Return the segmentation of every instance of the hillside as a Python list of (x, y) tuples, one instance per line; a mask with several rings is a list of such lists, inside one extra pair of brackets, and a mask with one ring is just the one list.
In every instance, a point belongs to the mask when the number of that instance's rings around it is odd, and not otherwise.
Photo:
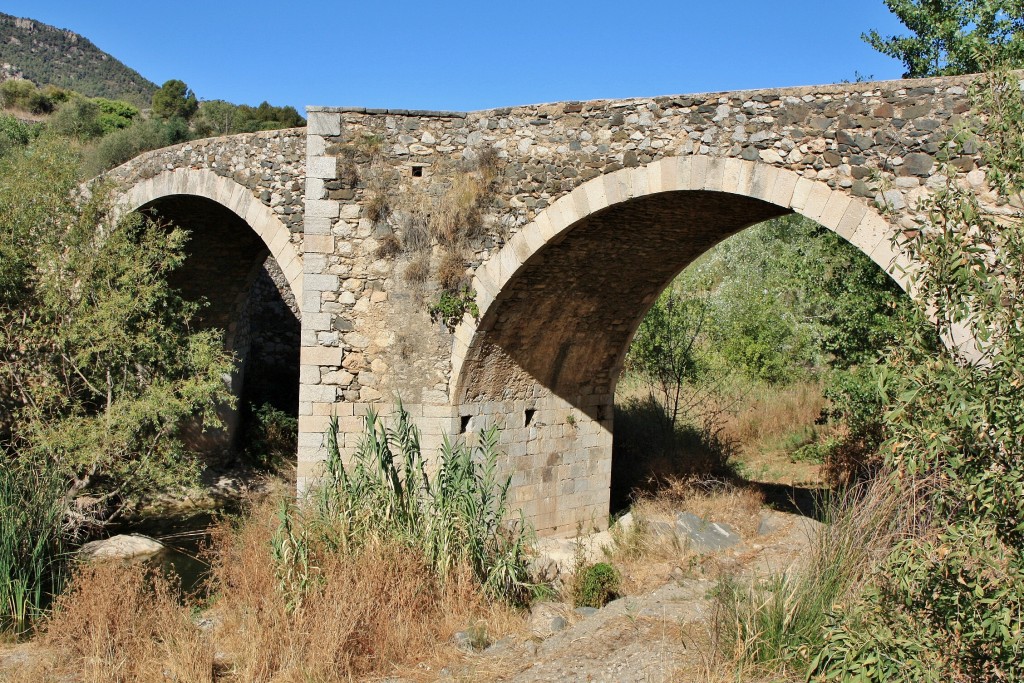
[(0, 80), (11, 77), (23, 77), (40, 85), (50, 84), (74, 90), (88, 96), (125, 100), (147, 107), (156, 86), (137, 72), (98, 48), (89, 40), (73, 32), (34, 21), (0, 13)]

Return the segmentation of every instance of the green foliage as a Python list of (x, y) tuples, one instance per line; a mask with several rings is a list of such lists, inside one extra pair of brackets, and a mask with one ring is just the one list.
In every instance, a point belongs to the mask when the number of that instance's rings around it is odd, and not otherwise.
[(463, 286), (458, 291), (444, 290), (440, 293), (437, 301), (429, 307), (428, 311), (433, 321), (441, 321), (451, 332), (461, 322), (465, 314), (468, 313), (475, 318), (479, 317), (479, 309), (475, 299), (476, 293), (467, 286)]
[(137, 105), (147, 105), (156, 86), (118, 60), (98, 49), (91, 41), (80, 35), (35, 21), (31, 29), (16, 25), (16, 17), (0, 13), (0, 62), (11, 64), (27, 79), (77, 91), (89, 97), (101, 97), (125, 100)]
[(304, 126), (305, 121), (292, 106), (277, 107), (263, 101), (257, 108), (246, 105), (237, 105), (221, 100), (209, 100), (199, 103), (198, 112), (192, 121), (196, 134), (201, 137), (217, 136), (266, 130), (272, 130)]
[(153, 95), (151, 105), (153, 116), (162, 119), (182, 119), (187, 121), (197, 112), (199, 105), (196, 96), (183, 81), (176, 79), (167, 80)]
[(62, 529), (65, 511), (63, 482), (54, 472), (32, 463), (16, 462), (0, 467), (0, 632), (13, 631), (16, 635), (25, 632), (48, 604), (53, 596), (59, 593), (64, 578), (63, 567), (64, 563)]
[(91, 100), (79, 97), (73, 97), (59, 107), (56, 111), (46, 122), (46, 129), (52, 134), (85, 142), (102, 136), (106, 131), (101, 120), (102, 113), (99, 104)]
[(621, 577), (618, 571), (608, 563), (600, 562), (583, 567), (575, 578), (573, 590), (573, 602), (575, 607), (584, 607), (601, 608), (614, 599), (618, 597), (621, 584)]
[(276, 469), (291, 460), (296, 450), (298, 427), (297, 419), (267, 403), (258, 407), (254, 406), (249, 407), (250, 416), (245, 451), (250, 460), (262, 467)]
[(671, 428), (675, 427), (681, 414), (688, 406), (688, 395), (684, 393), (687, 384), (699, 383), (712, 372), (706, 352), (707, 342), (705, 329), (710, 313), (710, 305), (706, 295), (684, 291), (680, 288), (669, 287), (655, 302), (642, 321), (629, 350), (628, 362), (631, 369), (652, 381), (660, 391), (667, 409)]
[(38, 133), (38, 127), (22, 121), (8, 114), (0, 114), (0, 158), (14, 148), (26, 146)]
[[(1021, 554), (1024, 544), (1024, 417), (1017, 398), (1024, 378), (1024, 331), (1019, 323), (1024, 282), (1024, 226), (1020, 220), (989, 215), (950, 169), (948, 182), (922, 206), (928, 217), (923, 230), (904, 245), (919, 266), (912, 274), (922, 308), (932, 312), (938, 334), (946, 340), (963, 339), (964, 329), (975, 333), (962, 350), (934, 349), (916, 339), (892, 350), (880, 378), (888, 437), (881, 450), (894, 473), (893, 488), (918, 480), (928, 482), (926, 523), (893, 550), (877, 570), (873, 584), (829, 630), (827, 644), (811, 673), (822, 681), (857, 675), (863, 680), (886, 680), (876, 662), (901, 662), (912, 638), (924, 644), (938, 644), (940, 657), (898, 670), (903, 680), (951, 680), (1021, 680), (1024, 676), (1024, 559)], [(975, 125), (991, 179), (1002, 192), (1020, 203), (1024, 179), (1019, 170), (1024, 159), (1024, 99), (1015, 74), (999, 70), (979, 80), (971, 90), (976, 110), (990, 115)]]
[(1024, 3), (1020, 0), (884, 0), (885, 4), (912, 33), (908, 36), (883, 36), (874, 30), (861, 36), (867, 43), (880, 52), (903, 62), (906, 68), (904, 78), (912, 78), (977, 73), (985, 70), (985, 56), (994, 49), (1007, 65), (1016, 68), (1024, 67)]
[(278, 527), (271, 539), (271, 549), (279, 591), (285, 599), (288, 612), (294, 612), (300, 608), (304, 598), (314, 579), (311, 547), (306, 529), (297, 520), (292, 506), (287, 500), (282, 500), (278, 510)]
[(319, 533), (335, 550), (355, 549), (374, 539), (401, 542), (421, 552), (443, 581), (448, 579), (458, 568), (468, 566), (489, 595), (517, 604), (526, 602), (534, 589), (529, 580), (526, 552), (529, 533), (523, 523), (509, 521), (508, 479), (500, 480), (497, 473), (497, 429), (484, 430), (476, 447), (445, 441), (438, 456), (436, 473), (428, 475), (420, 451), (418, 431), (400, 405), (394, 426), (386, 428), (372, 411), (366, 415), (364, 433), (347, 469), (342, 462), (337, 442), (337, 423), (333, 421), (327, 434), (329, 455), (325, 475), (315, 496)]
[(222, 379), (233, 367), (216, 331), (195, 332), (190, 326), (198, 304), (186, 302), (167, 285), (167, 275), (183, 262), (186, 233), (131, 216), (112, 226), (109, 192), (95, 185), (87, 197), (80, 194), (77, 176), (78, 159), (63, 141), (43, 139), (0, 160), (0, 223), (5, 235), (0, 269), (0, 440), (6, 461), (44, 463), (69, 484), (68, 493), (87, 490), (113, 510), (138, 502), (154, 491), (181, 481), (195, 472), (195, 461), (182, 442), (181, 431), (184, 422), (198, 415), (208, 424), (218, 424), (215, 405), (231, 400)]
[(7, 109), (15, 109), (38, 115), (51, 113), (62, 103), (67, 101), (71, 96), (72, 92), (50, 85), (39, 88), (31, 81), (20, 79), (12, 79), (0, 83), (0, 106)]
[(124, 101), (101, 98), (92, 98), (99, 108), (99, 123), (105, 135), (117, 130), (129, 127), (140, 115), (140, 110), (132, 104)]
[(179, 143), (189, 139), (189, 132), (187, 123), (181, 119), (150, 119), (138, 121), (126, 128), (116, 130), (99, 140), (85, 152), (83, 167), (86, 176), (92, 177), (126, 162), (144, 152)]

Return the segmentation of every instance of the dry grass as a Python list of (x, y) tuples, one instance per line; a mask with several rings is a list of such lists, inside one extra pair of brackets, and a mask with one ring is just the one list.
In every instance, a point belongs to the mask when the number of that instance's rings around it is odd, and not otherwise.
[(315, 553), (311, 587), (300, 607), (292, 610), (280, 590), (276, 567), (271, 556), (271, 539), (277, 527), (274, 499), (260, 505), (237, 529), (225, 523), (215, 532), (211, 604), (199, 619), (193, 617), (193, 605), (180, 602), (174, 585), (140, 567), (113, 563), (82, 567), (44, 627), (41, 642), (50, 653), (12, 679), (13, 683), (72, 680), (85, 683), (174, 680), (184, 682), (314, 681), (363, 680), (397, 671), (419, 679), (464, 656), (453, 644), (453, 634), (474, 624), (495, 639), (523, 628), (523, 618), (511, 608), (487, 602), (468, 569), (442, 585), (423, 558), (403, 546), (371, 542), (355, 554), (339, 554), (321, 548)]
[(466, 265), (461, 250), (452, 249), (450, 250), (445, 250), (437, 267), (436, 279), (441, 288), (454, 291), (459, 289), (462, 285), (466, 284)]
[(826, 401), (819, 383), (798, 383), (786, 387), (765, 389), (760, 395), (752, 397), (744, 409), (726, 422), (724, 434), (727, 438), (741, 444), (745, 450), (774, 445), (796, 429), (813, 425), (820, 415)]
[(386, 191), (383, 188), (377, 187), (372, 188), (364, 205), (364, 214), (366, 218), (375, 223), (381, 222), (386, 220), (392, 209), (390, 200)]
[(375, 255), (379, 259), (389, 259), (398, 255), (402, 250), (402, 244), (398, 237), (393, 233), (389, 233), (380, 239)]
[(411, 258), (405, 268), (403, 274), (405, 281), (412, 284), (422, 284), (430, 277), (430, 256), (429, 252), (424, 251), (418, 253)]
[(214, 648), (190, 617), (190, 611), (179, 602), (175, 586), (141, 566), (105, 563), (80, 567), (69, 588), (58, 600), (52, 614), (42, 626), (41, 644), (50, 651), (50, 656), (35, 659), (11, 681), (75, 681), (79, 683), (110, 683), (169, 680), (195, 683), (214, 680)]
[(456, 656), (451, 642), (452, 634), (489, 612), (469, 573), (443, 588), (422, 558), (406, 548), (372, 543), (354, 555), (317, 553), (315, 586), (299, 608), (291, 612), (278, 591), (278, 579), (267, 552), (276, 523), (271, 509), (261, 509), (241, 531), (222, 541), (223, 549), (214, 569), (214, 582), (221, 589), (214, 611), (219, 621), (216, 631), (218, 646), (229, 654), (235, 680), (323, 681), (385, 673), (395, 666), (410, 666), (433, 659)]
[(729, 524), (743, 537), (752, 538), (756, 535), (760, 511), (764, 503), (763, 495), (754, 487), (738, 486), (722, 481), (705, 481), (690, 479), (670, 479), (655, 493), (644, 497), (632, 506), (634, 524), (626, 530), (616, 527), (612, 527), (613, 545), (604, 551), (622, 574), (624, 593), (629, 594), (643, 593), (663, 584), (677, 567), (687, 574), (715, 561), (713, 557), (700, 557), (681, 544), (673, 534), (657, 534), (654, 527), (658, 522), (674, 523), (676, 512), (689, 512), (707, 520)]

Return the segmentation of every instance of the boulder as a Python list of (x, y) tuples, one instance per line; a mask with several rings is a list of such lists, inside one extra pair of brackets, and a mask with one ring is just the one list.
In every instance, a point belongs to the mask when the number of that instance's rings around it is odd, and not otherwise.
[(683, 512), (677, 514), (675, 529), (680, 539), (688, 543), (690, 547), (699, 552), (715, 552), (729, 548), (739, 543), (741, 539), (729, 525), (722, 523), (709, 522), (691, 513)]
[(132, 559), (151, 556), (163, 550), (165, 546), (155, 539), (139, 534), (123, 534), (104, 539), (90, 542), (82, 546), (79, 552), (82, 557), (88, 560)]

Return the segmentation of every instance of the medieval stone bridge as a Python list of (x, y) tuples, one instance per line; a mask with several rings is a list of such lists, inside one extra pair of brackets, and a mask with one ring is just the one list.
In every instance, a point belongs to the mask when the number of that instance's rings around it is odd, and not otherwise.
[[(903, 283), (905, 260), (890, 240), (897, 231), (918, 227), (917, 203), (946, 181), (949, 166), (997, 210), (973, 144), (947, 143), (955, 124), (968, 110), (967, 79), (946, 78), (589, 102), (568, 102), (463, 113), (312, 107), (307, 128), (201, 140), (147, 154), (112, 172), (122, 189), (122, 209), (151, 211), (193, 230), (192, 251), (178, 282), (188, 291), (211, 299), (208, 321), (226, 328), (241, 364), (237, 389), (254, 382), (253, 394), (299, 413), (299, 486), (313, 479), (325, 454), (323, 434), (331, 415), (338, 415), (346, 450), (354, 448), (370, 405), (387, 414), (399, 396), (422, 430), (424, 451), (432, 453), (444, 435), (470, 434), (491, 423), (500, 425), (504, 467), (512, 474), (514, 502), (541, 533), (574, 528), (577, 522), (600, 524), (608, 513), (614, 390), (630, 339), (649, 305), (678, 272), (715, 243), (754, 223), (797, 211), (847, 239)], [(443, 288), (469, 284), (476, 313), (434, 321), (428, 311)]]

